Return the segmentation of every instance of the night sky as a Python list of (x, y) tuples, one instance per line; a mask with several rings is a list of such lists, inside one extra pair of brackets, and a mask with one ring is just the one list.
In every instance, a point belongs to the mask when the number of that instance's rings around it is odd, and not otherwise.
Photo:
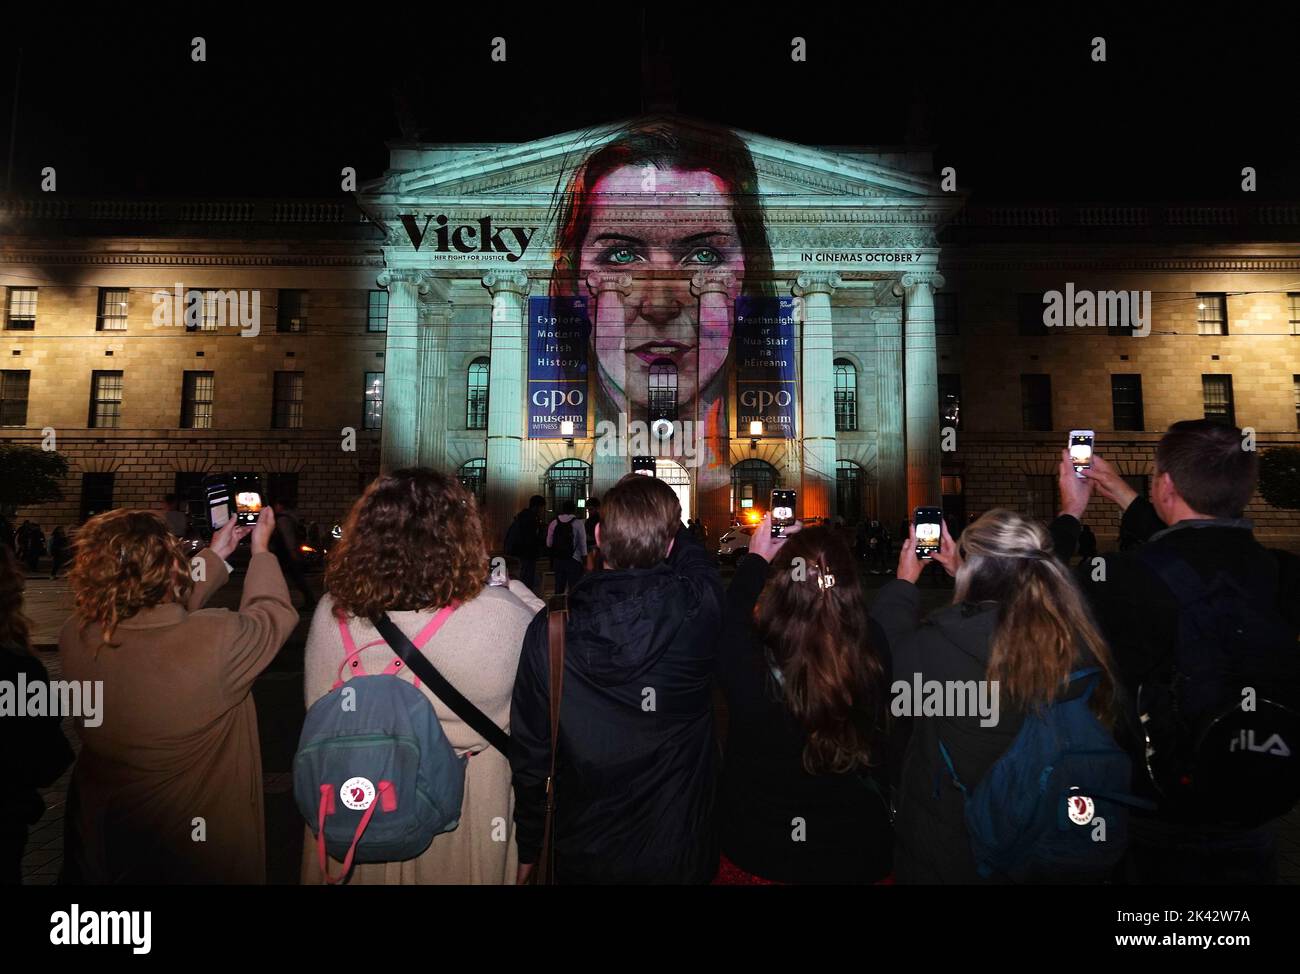
[[(998, 14), (945, 14), (938, 6), (918, 20), (898, 9), (815, 10), (785, 20), (708, 9), (609, 7), (594, 13), (515, 12), (456, 16), (441, 4), (421, 10), (394, 5), (319, 5), (297, 19), (237, 13), (156, 11), (14, 22), (0, 61), (0, 167), (7, 161), (17, 46), (24, 49), (13, 191), (38, 193), (41, 166), (56, 166), (59, 192), (73, 196), (276, 197), (337, 195), (341, 167), (355, 165), (362, 180), (380, 175), (388, 162), (384, 141), (416, 130), (428, 141), (520, 141), (634, 116), (644, 111), (643, 50), (667, 65), (678, 112), (796, 142), (833, 145), (932, 144), (937, 166), (956, 165), (960, 186), (984, 201), (1240, 201), (1240, 169), (1255, 166), (1260, 190), (1246, 201), (1300, 199), (1300, 126), (1295, 117), (1295, 49), (1290, 25), (1257, 16), (1199, 22), (1186, 13), (1148, 21), (1096, 14), (1058, 21)], [(789, 44), (796, 34), (807, 39), (808, 63), (792, 63)], [(1090, 38), (1106, 37), (1108, 63), (1090, 61)], [(190, 37), (207, 39), (207, 63), (191, 62)], [(508, 62), (491, 62), (491, 38), (506, 37)]]

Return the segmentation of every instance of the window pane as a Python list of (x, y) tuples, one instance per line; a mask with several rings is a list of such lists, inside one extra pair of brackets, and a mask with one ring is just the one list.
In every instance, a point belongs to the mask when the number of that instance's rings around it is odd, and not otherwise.
[(1222, 335), (1227, 334), (1226, 306), (1226, 296), (1222, 294), (1197, 294), (1198, 334), (1205, 335)]
[(89, 426), (93, 428), (115, 428), (119, 426), (123, 384), (123, 373), (119, 371), (97, 371), (92, 373), (91, 410)]
[(186, 372), (184, 376), (183, 391), (182, 428), (207, 429), (212, 427), (213, 410), (214, 374), (210, 372)]
[(9, 288), (9, 305), (6, 321), (6, 328), (17, 330), (32, 330), (35, 326), (37, 299), (37, 288)]
[(1203, 375), (1204, 418), (1215, 421), (1235, 425), (1235, 416), (1233, 402), (1231, 375)]
[(384, 372), (366, 372), (365, 376), (364, 393), (364, 412), (363, 429), (380, 429), (382, 424), (383, 390)]
[(1043, 374), (1022, 374), (1021, 379), (1023, 429), (1027, 431), (1048, 431), (1052, 429), (1051, 391), (1050, 376)]
[(389, 299), (389, 292), (381, 290), (373, 290), (369, 292), (367, 330), (373, 332), (386, 332), (388, 315)]
[(303, 419), (302, 404), (303, 372), (275, 372), (273, 416), (272, 428), (301, 428)]
[(127, 326), (128, 294), (128, 289), (106, 289), (100, 289), (97, 323), (97, 330), (125, 330)]
[(466, 425), (468, 429), (486, 429), (488, 416), (489, 362), (488, 358), (480, 358), (473, 361), (469, 367), (467, 395), (467, 414)]
[(834, 402), (836, 431), (855, 431), (857, 427), (857, 415), (856, 402), (857, 380), (856, 368), (848, 360), (840, 359), (834, 361)]
[(1289, 313), (1290, 333), (1293, 335), (1300, 335), (1300, 293), (1288, 293), (1289, 305)]
[(26, 426), (30, 380), (30, 370), (0, 370), (0, 426)]
[(281, 288), (279, 292), (277, 318), (277, 331), (283, 333), (298, 333), (304, 330), (306, 323), (306, 291)]
[(1113, 426), (1114, 430), (1143, 430), (1144, 424), (1141, 384), (1141, 376), (1132, 374), (1116, 374), (1111, 376), (1112, 390)]

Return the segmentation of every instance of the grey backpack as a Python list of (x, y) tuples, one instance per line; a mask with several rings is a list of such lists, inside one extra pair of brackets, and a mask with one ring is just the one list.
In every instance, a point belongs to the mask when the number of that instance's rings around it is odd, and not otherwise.
[[(476, 707), (455, 690), (419, 652), (458, 607), (454, 604), (443, 610), (411, 641), (384, 614), (376, 626), (385, 638), (357, 648), (344, 620), (337, 620), (346, 653), (333, 689), (308, 709), (293, 766), (295, 800), (315, 835), (322, 877), (329, 884), (345, 881), (353, 863), (401, 861), (418, 857), (437, 835), (458, 827), (463, 799), (466, 758), (458, 757), (444, 734), (434, 708), (417, 686), (421, 679), (449, 707), (503, 753), (508, 752), (509, 737)], [(360, 652), (386, 641), (397, 655), (381, 674), (370, 676), (361, 671)], [(343, 862), (341, 874), (330, 876), (328, 856)], [(414, 672), (414, 684), (399, 677), (407, 666)]]

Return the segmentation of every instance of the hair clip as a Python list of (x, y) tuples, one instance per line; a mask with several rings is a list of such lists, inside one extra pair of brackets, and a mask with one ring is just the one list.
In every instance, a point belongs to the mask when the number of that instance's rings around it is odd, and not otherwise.
[(836, 583), (835, 575), (827, 573), (819, 573), (817, 577), (817, 582), (820, 589), (824, 591), (834, 587)]

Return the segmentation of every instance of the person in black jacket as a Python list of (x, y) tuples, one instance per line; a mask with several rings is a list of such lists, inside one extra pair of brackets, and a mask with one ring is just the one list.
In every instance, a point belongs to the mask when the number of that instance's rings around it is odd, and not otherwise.
[(545, 519), (546, 501), (542, 495), (532, 495), (528, 507), (518, 513), (508, 529), (505, 539), (505, 555), (518, 558), (520, 563), (520, 580), (531, 589), (538, 590), (537, 562), (545, 550)]
[[(1027, 710), (1083, 692), (1083, 682), (1068, 685), (1068, 674), (1085, 666), (1099, 665), (1103, 675), (1088, 701), (1103, 722), (1108, 724), (1114, 687), (1108, 650), (1088, 612), (1081, 591), (1064, 565), (1053, 556), (1050, 535), (1042, 526), (1008, 510), (992, 510), (964, 529), (959, 545), (942, 525), (940, 551), (933, 557), (956, 581), (952, 604), (921, 621), (920, 594), (915, 584), (925, 563), (916, 556), (913, 528), (898, 559), (897, 577), (880, 589), (869, 615), (881, 628), (892, 659), (893, 715), (912, 715), (913, 730), (905, 755), (896, 807), (895, 877), (900, 884), (944, 884), (1006, 881), (1004, 876), (979, 876), (964, 819), (965, 801), (941, 757), (940, 741), (949, 751), (958, 779), (972, 790), (1018, 735)], [(983, 690), (957, 712), (923, 716), (913, 688), (931, 681), (974, 681)]]
[[(0, 791), (0, 885), (21, 884), (21, 862), (29, 828), (45, 813), (45, 804), (37, 789), (51, 786), (73, 761), (73, 753), (62, 730), (60, 716), (22, 716), (11, 714), (0, 716), (0, 779), (5, 785)], [(48, 672), (31, 651), (29, 625), (22, 613), (23, 575), (15, 556), (7, 546), (0, 545), (0, 681), (16, 688), (21, 673), (30, 692), (33, 683), (48, 683)]]
[[(716, 751), (710, 690), (724, 594), (716, 568), (682, 524), (679, 499), (662, 480), (629, 474), (605, 494), (597, 534), (606, 569), (584, 575), (569, 592), (555, 795), (555, 878), (560, 883), (708, 883), (717, 872), (718, 856), (714, 813)], [(512, 759), (520, 882), (526, 881), (542, 845), (545, 785), (550, 759), (548, 612), (535, 617), (526, 635), (513, 694), (510, 729), (516, 748)]]
[[(1120, 544), (1145, 545), (1173, 554), (1206, 581), (1221, 571), (1259, 599), (1260, 606), (1275, 607), (1290, 630), (1292, 645), (1300, 632), (1300, 559), (1288, 552), (1266, 550), (1254, 537), (1252, 523), (1242, 517), (1258, 478), (1257, 453), (1244, 449), (1241, 429), (1204, 420), (1173, 423), (1157, 446), (1150, 501), (1140, 497), (1107, 460), (1095, 454), (1084, 481), (1074, 477), (1065, 452), (1059, 474), (1063, 512), (1050, 526), (1062, 559), (1074, 551), (1091, 494), (1098, 493), (1121, 508)], [(1117, 727), (1117, 737), (1134, 755), (1134, 791), (1143, 797), (1160, 800), (1146, 772), (1145, 743), (1139, 728), (1135, 691), (1151, 678), (1158, 681), (1175, 654), (1181, 611), (1177, 597), (1140, 556), (1141, 546), (1105, 556), (1102, 565), (1081, 564), (1078, 576), (1111, 647), (1125, 691), (1125, 718)], [(1134, 814), (1130, 820), (1130, 858), (1127, 878), (1146, 883), (1256, 883), (1276, 881), (1276, 842), (1270, 827), (1247, 829), (1186, 821), (1165, 805), (1153, 815)], [(1291, 675), (1300, 677), (1300, 657), (1292, 651)]]
[(884, 766), (887, 702), (885, 669), (867, 638), (865, 600), (853, 555), (831, 527), (792, 529), (790, 539), (772, 539), (769, 514), (756, 528), (748, 553), (739, 560), (727, 596), (717, 674), (727, 699), (729, 725), (720, 797), (721, 845), (724, 861), (717, 883), (872, 883), (890, 875), (893, 843)]

